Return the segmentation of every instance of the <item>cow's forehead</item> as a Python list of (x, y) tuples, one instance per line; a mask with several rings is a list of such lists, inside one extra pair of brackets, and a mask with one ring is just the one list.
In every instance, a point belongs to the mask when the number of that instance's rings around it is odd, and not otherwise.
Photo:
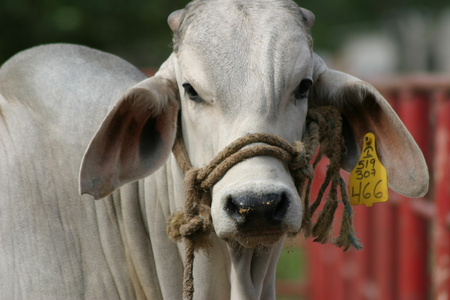
[[(251, 31), (258, 27), (268, 30), (272, 29), (283, 30), (291, 29), (304, 31), (309, 33), (308, 22), (303, 10), (290, 0), (255, 0), (251, 1), (245, 0), (195, 0), (186, 7), (182, 16), (181, 24), (174, 36), (175, 52), (180, 41), (193, 33), (186, 34), (191, 29), (196, 31), (197, 35), (202, 35), (206, 33), (212, 34), (219, 33), (228, 28), (235, 30), (247, 29)], [(238, 32), (231, 32), (235, 34)]]
[[(207, 89), (216, 93), (215, 97), (220, 98), (222, 94), (232, 98), (238, 97), (245, 97), (244, 93), (249, 93), (255, 96), (256, 91), (261, 93), (260, 97), (281, 98), (280, 94), (289, 83), (292, 74), (306, 72), (311, 60), (312, 52), (309, 31), (305, 24), (305, 20), (300, 8), (290, 1), (237, 1), (216, 1), (196, 1), (187, 8), (181, 26), (176, 48), (181, 66), (187, 72), (194, 68), (192, 76), (187, 75), (189, 80), (199, 80), (201, 84), (208, 84)], [(200, 73), (207, 81), (196, 78)]]

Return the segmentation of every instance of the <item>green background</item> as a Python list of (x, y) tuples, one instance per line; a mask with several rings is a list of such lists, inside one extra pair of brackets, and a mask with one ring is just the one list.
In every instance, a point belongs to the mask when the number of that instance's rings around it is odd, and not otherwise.
[[(59, 42), (78, 43), (116, 54), (140, 67), (158, 67), (171, 52), (171, 32), (166, 23), (167, 16), (173, 11), (184, 7), (189, 1), (175, 0), (95, 0), (0, 0), (0, 64), (17, 52), (30, 47), (41, 44)], [(343, 42), (342, 38), (346, 31), (364, 28), (368, 30), (375, 30), (381, 26), (391, 26), (400, 15), (409, 10), (416, 10), (433, 17), (438, 14), (447, 3), (442, 0), (380, 0), (372, 1), (350, 0), (306, 0), (296, 2), (301, 6), (313, 11), (316, 16), (316, 22), (313, 28), (313, 36), (316, 49), (333, 53)]]

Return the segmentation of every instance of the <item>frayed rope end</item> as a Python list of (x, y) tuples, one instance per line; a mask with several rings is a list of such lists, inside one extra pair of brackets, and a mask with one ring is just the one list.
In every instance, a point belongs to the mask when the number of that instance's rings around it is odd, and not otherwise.
[(203, 220), (210, 217), (206, 216), (198, 215), (196, 216), (187, 223), (184, 212), (176, 212), (171, 215), (168, 221), (167, 228), (167, 234), (174, 242), (178, 242), (184, 238), (188, 238), (192, 240), (194, 247), (195, 251), (203, 250), (208, 254), (212, 246), (212, 241), (209, 237), (212, 230), (211, 227), (211, 220)]

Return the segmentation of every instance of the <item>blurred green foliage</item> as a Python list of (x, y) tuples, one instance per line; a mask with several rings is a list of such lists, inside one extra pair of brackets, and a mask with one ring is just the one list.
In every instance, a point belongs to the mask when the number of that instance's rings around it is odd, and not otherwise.
[[(40, 44), (59, 42), (77, 43), (114, 53), (141, 67), (150, 67), (159, 66), (169, 54), (171, 50), (171, 32), (166, 23), (167, 16), (173, 11), (184, 7), (189, 2), (185, 0), (95, 0), (0, 0), (0, 64), (18, 51)], [(339, 44), (343, 27), (347, 24), (364, 24), (370, 26), (376, 26), (378, 20), (394, 18), (396, 14), (409, 7), (437, 11), (443, 6), (446, 1), (440, 0), (374, 0), (370, 1), (350, 0), (305, 0), (296, 2), (315, 13), (316, 17), (313, 33), (316, 48), (333, 51)]]
[(276, 275), (277, 280), (295, 281), (304, 280), (306, 279), (306, 256), (305, 249), (301, 248), (297, 245), (294, 245), (294, 241), (288, 239), (285, 243), (285, 246), (282, 251), (279, 258), (277, 266)]

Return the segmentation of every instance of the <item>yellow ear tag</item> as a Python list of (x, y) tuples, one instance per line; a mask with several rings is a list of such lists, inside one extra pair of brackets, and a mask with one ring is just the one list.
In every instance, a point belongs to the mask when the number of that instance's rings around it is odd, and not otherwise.
[(387, 175), (385, 167), (381, 163), (378, 158), (376, 150), (375, 137), (374, 133), (367, 133), (364, 138), (364, 143), (362, 153), (356, 166), (350, 174), (349, 187), (350, 201), (352, 205), (364, 204), (368, 207), (372, 206), (373, 203), (380, 202), (384, 202), (388, 200), (388, 192)]

